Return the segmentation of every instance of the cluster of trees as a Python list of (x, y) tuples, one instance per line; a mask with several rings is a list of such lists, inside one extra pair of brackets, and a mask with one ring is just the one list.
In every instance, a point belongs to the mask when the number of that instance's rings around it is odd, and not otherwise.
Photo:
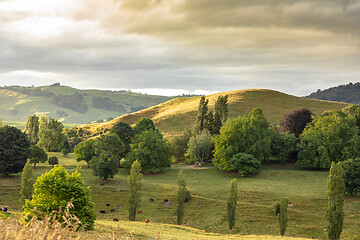
[(315, 99), (326, 100), (344, 102), (358, 104), (360, 103), (360, 94), (359, 96), (360, 88), (360, 83), (358, 82), (356, 83), (351, 83), (344, 85), (338, 85), (340, 86), (330, 88), (322, 91), (319, 89), (315, 92), (311, 93), (307, 98), (311, 98)]

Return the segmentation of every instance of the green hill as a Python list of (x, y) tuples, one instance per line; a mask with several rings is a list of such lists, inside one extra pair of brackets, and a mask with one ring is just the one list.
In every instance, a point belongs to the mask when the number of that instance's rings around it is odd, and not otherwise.
[(341, 85), (323, 90), (318, 89), (317, 91), (312, 93), (308, 96), (305, 97), (309, 98), (323, 100), (336, 101), (350, 103), (356, 104), (360, 104), (360, 83), (358, 82), (356, 83), (350, 83), (345, 85)]
[(135, 112), (153, 106), (171, 99), (170, 97), (139, 94), (128, 91), (116, 91), (90, 90), (81, 90), (55, 84), (50, 86), (36, 87), (21, 87), (17, 86), (5, 87), (0, 87), (0, 118), (2, 121), (25, 122), (28, 116), (34, 114), (46, 114), (57, 119), (65, 123), (82, 124), (99, 120), (105, 120), (109, 118), (115, 118), (124, 114)]
[[(242, 90), (219, 93), (207, 96), (209, 100), (209, 109), (213, 109), (218, 96), (228, 94), (229, 112), (230, 119), (238, 116), (247, 114), (255, 107), (260, 107), (269, 121), (274, 124), (278, 123), (284, 115), (294, 110), (302, 108), (309, 108), (314, 114), (319, 114), (325, 111), (335, 109), (341, 109), (348, 104), (327, 101), (323, 101), (294, 96), (272, 90), (258, 89), (250, 89), (248, 90)], [(110, 129), (116, 122), (123, 121), (132, 124), (136, 123), (140, 118), (144, 117), (151, 118), (155, 124), (165, 136), (170, 138), (183, 132), (188, 128), (193, 129), (195, 125), (198, 105), (201, 97), (190, 97), (186, 98), (177, 98), (135, 113), (123, 115), (107, 123), (87, 125), (83, 126), (85, 130), (93, 132), (100, 132), (104, 129)]]

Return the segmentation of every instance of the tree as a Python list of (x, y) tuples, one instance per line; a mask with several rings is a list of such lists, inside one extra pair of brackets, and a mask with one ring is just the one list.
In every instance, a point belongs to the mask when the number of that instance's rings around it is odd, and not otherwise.
[(35, 143), (38, 141), (39, 123), (39, 117), (34, 114), (34, 115), (28, 117), (25, 127), (25, 131), (24, 131), (28, 136), (31, 143)]
[(65, 148), (64, 149), (63, 148), (61, 152), (65, 158), (66, 156), (67, 158), (68, 153), (69, 155), (69, 150)]
[(343, 162), (342, 166), (343, 166), (345, 189), (346, 193), (352, 195), (360, 195), (360, 158), (355, 158), (357, 159), (350, 159)]
[(52, 165), (54, 168), (54, 165), (58, 165), (59, 161), (57, 157), (55, 156), (51, 156), (53, 157), (50, 157), (48, 161), (49, 165)]
[(296, 151), (297, 138), (294, 135), (286, 133), (282, 133), (275, 131), (271, 140), (271, 155), (278, 158), (282, 164), (285, 164), (286, 160), (287, 162), (290, 157), (290, 154)]
[(91, 160), (95, 155), (94, 145), (95, 141), (91, 139), (88, 140), (83, 142), (82, 142), (77, 145), (74, 150), (76, 157), (77, 162), (84, 161), (86, 161), (88, 165), (88, 169), (90, 166), (90, 162)]
[(228, 117), (228, 95), (223, 96), (219, 95), (215, 104), (215, 113), (213, 129), (212, 128), (211, 134), (219, 134), (220, 129), (223, 123), (226, 122), (226, 121)]
[(243, 175), (252, 175), (257, 174), (259, 170), (261, 167), (261, 161), (255, 158), (253, 155), (244, 153), (240, 153), (233, 155), (231, 159), (229, 161), (229, 171), (234, 171), (238, 172)]
[(297, 164), (302, 167), (321, 168), (329, 168), (332, 162), (338, 162), (352, 158), (358, 157), (360, 143), (359, 130), (356, 125), (356, 121), (354, 117), (346, 115), (346, 114), (340, 111), (330, 111), (322, 114), (314, 119), (312, 124), (307, 126), (307, 127), (300, 136), (300, 144), (297, 146), (299, 151)]
[(355, 118), (356, 120), (356, 126), (360, 128), (360, 107), (359, 105), (351, 104), (350, 105), (342, 109), (343, 112)]
[(129, 169), (133, 162), (138, 159), (141, 164), (142, 170), (155, 173), (163, 171), (171, 166), (171, 146), (164, 140), (162, 135), (159, 131), (149, 130), (136, 135), (133, 143), (129, 152), (126, 157), (125, 167)]
[(137, 134), (139, 134), (145, 131), (154, 130), (155, 132), (155, 126), (152, 120), (148, 118), (141, 118), (135, 125), (134, 129), (134, 133)]
[[(60, 207), (63, 211), (71, 200), (74, 207), (69, 210), (71, 214), (74, 214), (81, 222), (82, 226), (86, 229), (93, 229), (96, 216), (94, 210), (94, 205), (91, 201), (90, 192), (90, 187), (85, 187), (81, 174), (76, 171), (70, 175), (62, 166), (52, 168), (52, 169), (39, 177), (34, 184), (34, 193), (31, 200), (25, 200), (24, 213), (28, 214), (30, 217), (35, 215), (39, 218), (41, 218), (40, 213), (45, 214), (50, 213), (50, 218), (54, 211), (58, 211)], [(64, 211), (56, 212), (58, 221), (63, 221)], [(36, 211), (31, 211), (36, 207)]]
[(59, 150), (64, 143), (66, 139), (66, 137), (63, 133), (63, 124), (52, 118), (49, 118), (45, 115), (41, 115), (39, 118), (39, 131), (38, 135), (39, 139), (39, 146), (43, 148), (49, 152), (51, 151), (55, 151)]
[(177, 221), (178, 225), (181, 225), (184, 214), (185, 207), (185, 203), (187, 191), (185, 180), (183, 175), (183, 171), (182, 170), (178, 172), (177, 185), (178, 185), (177, 194), (177, 208), (176, 212), (177, 216)]
[(227, 218), (229, 226), (230, 232), (231, 235), (232, 230), (235, 225), (236, 217), (236, 207), (238, 198), (237, 193), (237, 186), (236, 179), (233, 179), (231, 182), (231, 187), (230, 185), (227, 201)]
[(345, 188), (344, 181), (342, 173), (342, 168), (341, 163), (336, 163), (332, 162), (331, 165), (328, 182), (328, 193), (327, 191), (328, 199), (328, 207), (326, 216), (329, 223), (328, 229), (328, 236), (330, 240), (336, 240), (340, 239), (341, 232), (343, 227), (344, 213), (343, 207), (344, 203), (344, 194)]
[(204, 128), (204, 124), (208, 115), (208, 106), (209, 100), (204, 96), (202, 96), (199, 103), (198, 107), (198, 111), (197, 118), (198, 127), (197, 127), (199, 131), (202, 131)]
[(188, 152), (189, 154), (191, 159), (198, 159), (200, 165), (203, 164), (205, 157), (211, 155), (212, 145), (210, 132), (206, 129), (205, 129), (198, 133), (200, 134), (190, 137), (188, 144)]
[(253, 155), (256, 158), (261, 161), (266, 157), (270, 155), (270, 146), (272, 133), (269, 128), (269, 124), (263, 115), (262, 110), (258, 108), (254, 108), (247, 117), (239, 117), (231, 121), (227, 121), (220, 130), (220, 134), (213, 137), (214, 149), (214, 165), (221, 170), (230, 171), (231, 168), (228, 161), (235, 155), (239, 153), (244, 153)]
[(308, 123), (312, 121), (312, 117), (314, 114), (308, 109), (300, 109), (292, 112), (288, 114), (283, 117), (279, 124), (280, 128), (280, 132), (287, 132), (291, 134), (294, 134), (297, 138), (302, 133)]
[(28, 159), (23, 169), (21, 177), (21, 187), (22, 187), (20, 191), (20, 199), (23, 205), (24, 205), (25, 201), (25, 199), (29, 199), (30, 201), (33, 191), (32, 174), (32, 170), (30, 164), (30, 159)]
[(287, 198), (285, 197), (281, 199), (280, 206), (278, 217), (278, 219), (280, 231), (281, 236), (285, 236), (284, 235), (286, 231), (288, 221), (288, 217), (287, 213), (288, 203), (289, 203)]
[(34, 168), (36, 168), (36, 164), (39, 163), (44, 163), (48, 160), (48, 156), (46, 152), (41, 148), (35, 145), (30, 147), (31, 154), (30, 159), (30, 163), (33, 164), (34, 164)]
[(130, 144), (132, 143), (134, 136), (134, 131), (129, 124), (128, 124), (124, 122), (119, 122), (115, 124), (110, 131), (110, 132), (118, 135), (123, 142), (125, 146), (125, 152), (127, 153), (130, 149)]
[(188, 148), (188, 143), (190, 138), (192, 134), (190, 130), (188, 130), (188, 131), (179, 136), (175, 137), (172, 141), (171, 144), (173, 152), (173, 154), (176, 160), (181, 161), (185, 160), (185, 156), (184, 156)]
[(137, 160), (132, 163), (130, 174), (128, 178), (129, 190), (128, 200), (129, 204), (129, 220), (131, 221), (135, 221), (136, 217), (137, 210), (140, 205), (141, 197), (141, 191), (142, 185), (141, 180), (142, 176), (141, 171), (141, 166), (140, 162)]
[(4, 175), (8, 175), (12, 173), (16, 173), (21, 172), (26, 162), (30, 155), (30, 151), (29, 149), (30, 145), (30, 141), (29, 141), (27, 136), (15, 127), (7, 126), (2, 126), (0, 129), (0, 174)]

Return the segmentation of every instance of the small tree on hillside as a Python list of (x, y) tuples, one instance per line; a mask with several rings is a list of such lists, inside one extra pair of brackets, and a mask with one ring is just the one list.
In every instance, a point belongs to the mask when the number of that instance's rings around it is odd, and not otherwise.
[(236, 207), (238, 198), (237, 193), (237, 186), (236, 179), (233, 179), (231, 182), (231, 186), (230, 186), (228, 195), (227, 204), (227, 215), (228, 225), (229, 223), (230, 235), (235, 224), (236, 218)]
[(29, 158), (23, 169), (21, 177), (21, 187), (22, 187), (20, 191), (20, 199), (23, 205), (24, 205), (25, 201), (25, 199), (29, 199), (30, 201), (33, 192), (32, 173), (31, 163)]
[(281, 199), (280, 206), (278, 217), (278, 219), (280, 231), (281, 236), (285, 236), (284, 235), (286, 231), (288, 221), (288, 217), (287, 213), (288, 203), (289, 203), (287, 198), (285, 197)]
[(141, 191), (142, 185), (141, 180), (142, 176), (141, 171), (141, 166), (140, 162), (137, 160), (133, 162), (131, 169), (130, 174), (128, 178), (129, 190), (128, 200), (129, 206), (129, 220), (131, 221), (135, 221), (136, 217), (137, 210), (140, 205), (141, 197)]
[(31, 164), (34, 164), (34, 168), (36, 168), (36, 164), (39, 163), (44, 163), (48, 160), (48, 156), (46, 152), (41, 148), (35, 145), (30, 148), (31, 152), (30, 161)]
[(178, 185), (177, 196), (177, 208), (176, 212), (177, 216), (177, 221), (178, 225), (181, 225), (184, 214), (185, 207), (186, 193), (187, 192), (185, 180), (183, 175), (183, 171), (182, 170), (178, 172), (177, 185)]
[(205, 157), (211, 155), (212, 144), (211, 140), (211, 136), (208, 130), (204, 129), (196, 136), (194, 136), (190, 137), (188, 144), (188, 152), (191, 158), (194, 159), (198, 159), (201, 166), (202, 163), (203, 164)]
[(328, 193), (327, 191), (328, 199), (328, 208), (326, 216), (329, 223), (328, 230), (328, 236), (330, 240), (336, 240), (340, 239), (341, 232), (343, 227), (344, 213), (343, 207), (344, 203), (344, 196), (345, 188), (343, 176), (341, 163), (337, 163), (332, 162), (331, 165), (329, 177), (328, 182)]

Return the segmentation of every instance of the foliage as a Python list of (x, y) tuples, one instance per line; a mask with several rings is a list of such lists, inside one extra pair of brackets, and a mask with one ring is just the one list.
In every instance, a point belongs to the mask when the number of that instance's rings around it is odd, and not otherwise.
[(65, 157), (69, 154), (69, 150), (65, 148), (64, 149), (63, 148), (61, 152)]
[(252, 175), (257, 174), (259, 170), (261, 167), (261, 162), (252, 155), (250, 154), (243, 153), (239, 153), (234, 155), (233, 155), (231, 159), (228, 162), (229, 166), (229, 170), (227, 171), (236, 171), (243, 175)]
[(209, 100), (204, 96), (202, 96), (199, 103), (198, 107), (197, 120), (197, 130), (200, 131), (204, 129), (204, 124), (208, 115), (208, 106)]
[(8, 175), (8, 174), (21, 172), (23, 168), (26, 163), (27, 159), (30, 155), (29, 146), (30, 148), (30, 143), (26, 135), (19, 130), (15, 127), (6, 126), (2, 126), (0, 129), (0, 174), (4, 175)]
[(163, 138), (160, 132), (152, 130), (148, 131), (145, 131), (139, 134), (135, 135), (134, 143), (131, 146), (130, 152), (126, 156), (125, 168), (130, 168), (133, 162), (138, 159), (141, 165), (143, 171), (154, 172), (154, 173), (162, 171), (171, 166), (171, 147)]
[(126, 111), (125, 107), (121, 104), (116, 103), (112, 101), (112, 100), (108, 98), (96, 97), (92, 97), (92, 107), (99, 109), (104, 109), (109, 111), (122, 112), (126, 112)]
[(332, 161), (333, 162), (339, 162), (351, 158), (355, 158), (359, 153), (360, 139), (358, 135), (359, 130), (356, 126), (356, 122), (354, 117), (348, 116), (342, 112), (338, 111), (333, 111), (329, 112), (326, 112), (315, 118), (312, 124), (308, 126), (300, 136), (300, 143), (298, 146), (299, 151), (297, 164), (304, 167), (321, 168), (329, 168)]
[(39, 139), (39, 143), (38, 141), (39, 146), (43, 148), (49, 152), (51, 151), (55, 151), (59, 150), (64, 143), (66, 139), (66, 137), (63, 133), (63, 129), (64, 127), (62, 123), (50, 117), (49, 119), (46, 115), (41, 115), (39, 118), (39, 131), (38, 135)]
[(210, 132), (206, 129), (205, 129), (201, 131), (200, 131), (198, 135), (190, 137), (188, 144), (188, 155), (189, 153), (191, 159), (198, 159), (201, 165), (203, 163), (206, 156), (210, 156), (211, 155), (212, 145)]
[(227, 218), (230, 231), (230, 235), (232, 230), (235, 225), (236, 217), (236, 207), (238, 198), (237, 193), (238, 189), (237, 188), (236, 178), (231, 181), (231, 187), (230, 185), (227, 201)]
[(86, 161), (88, 165), (89, 168), (91, 159), (95, 156), (94, 143), (95, 143), (94, 140), (90, 139), (89, 140), (82, 142), (77, 145), (74, 150), (76, 157), (76, 161), (78, 162), (82, 161)]
[(292, 134), (294, 134), (297, 138), (302, 133), (308, 123), (312, 121), (312, 117), (314, 114), (308, 109), (303, 108), (305, 109), (302, 109), (296, 110), (290, 113), (285, 115), (282, 119), (279, 124), (280, 128), (280, 132), (286, 132)]
[(265, 157), (270, 155), (271, 132), (269, 129), (269, 124), (263, 115), (262, 110), (258, 108), (254, 108), (247, 117), (239, 117), (231, 121), (227, 121), (220, 130), (220, 134), (213, 137), (214, 148), (214, 165), (221, 170), (230, 171), (231, 167), (228, 162), (235, 154), (242, 153), (252, 154), (256, 158), (261, 161)]
[(360, 102), (360, 97), (359, 93), (360, 89), (360, 83), (350, 83), (345, 85), (341, 85), (327, 89), (323, 90), (318, 89), (317, 91), (312, 93), (308, 96), (305, 97), (309, 98), (318, 99), (322, 100), (326, 100), (342, 102), (359, 104)]
[(360, 193), (360, 158), (356, 158), (354, 159), (350, 159), (343, 162), (342, 166), (343, 166), (345, 190), (347, 194), (354, 195), (359, 195)]
[(141, 118), (135, 125), (134, 129), (134, 133), (137, 134), (139, 134), (145, 131), (154, 130), (155, 132), (155, 126), (152, 120), (148, 118)]
[(30, 164), (30, 159), (28, 159), (23, 169), (21, 177), (21, 185), (20, 196), (20, 200), (22, 203), (23, 204), (25, 203), (25, 199), (31, 199), (31, 198), (33, 191), (32, 174), (32, 170)]
[(64, 95), (60, 94), (57, 96), (52, 97), (51, 100), (54, 104), (71, 110), (79, 113), (84, 114), (88, 111), (88, 106), (83, 100), (83, 95), (77, 92), (74, 93), (76, 94), (70, 95)]
[(39, 117), (34, 114), (34, 115), (28, 117), (27, 120), (24, 131), (27, 135), (28, 136), (31, 143), (36, 143), (38, 140), (39, 122)]
[(340, 239), (341, 232), (342, 232), (344, 216), (344, 212), (343, 208), (344, 204), (344, 194), (345, 188), (343, 176), (342, 171), (342, 167), (341, 163), (332, 162), (329, 174), (328, 184), (328, 193), (327, 191), (328, 199), (328, 207), (326, 216), (329, 223), (327, 230), (328, 230), (328, 236), (330, 240), (336, 240)]
[(281, 236), (284, 236), (286, 231), (288, 220), (288, 216), (287, 211), (288, 205), (289, 203), (287, 198), (285, 197), (281, 199), (280, 206), (278, 217), (279, 227)]
[(215, 111), (214, 122), (211, 133), (212, 135), (217, 134), (219, 134), (222, 124), (227, 121), (228, 115), (228, 95), (223, 96), (219, 95), (215, 104)]
[[(30, 217), (36, 215), (40, 218), (39, 212), (45, 214), (49, 212), (50, 216), (54, 214), (53, 211), (57, 211), (59, 208), (66, 209), (67, 204), (71, 201), (73, 206), (69, 211), (70, 213), (75, 215), (81, 222), (82, 226), (86, 229), (93, 229), (95, 220), (94, 205), (91, 201), (90, 192), (90, 188), (85, 188), (83, 179), (81, 177), (80, 173), (75, 172), (70, 175), (62, 166), (52, 168), (52, 169), (39, 177), (34, 185), (34, 192), (32, 200), (25, 200), (24, 213), (28, 214)], [(56, 220), (63, 221), (64, 212), (60, 212)], [(38, 212), (32, 211), (36, 207)]]
[(360, 107), (359, 105), (351, 104), (350, 105), (342, 109), (343, 112), (355, 118), (356, 120), (356, 126), (360, 127)]
[(176, 160), (181, 161), (185, 160), (185, 154), (188, 148), (188, 143), (191, 136), (192, 135), (191, 130), (187, 130), (189, 131), (183, 133), (179, 136), (175, 137), (171, 142), (172, 150), (173, 150), (173, 154)]
[(53, 165), (58, 165), (59, 161), (59, 160), (56, 156), (52, 156), (51, 158), (50, 156), (48, 161), (49, 165), (55, 166)]
[(176, 210), (177, 220), (178, 225), (181, 225), (184, 214), (185, 208), (185, 201), (187, 196), (187, 192), (186, 183), (183, 175), (183, 171), (182, 170), (178, 172), (177, 185), (178, 185), (177, 194), (177, 206)]
[(35, 145), (30, 147), (31, 152), (30, 161), (31, 164), (34, 164), (34, 168), (36, 168), (36, 164), (39, 163), (44, 163), (48, 160), (48, 156), (46, 152), (41, 148)]
[(141, 170), (141, 166), (140, 162), (137, 160), (132, 163), (130, 174), (128, 178), (129, 190), (128, 200), (129, 206), (129, 220), (131, 221), (135, 221), (136, 217), (137, 209), (139, 208), (141, 201), (141, 191), (142, 185), (141, 181), (142, 177)]
[(279, 159), (283, 165), (290, 158), (290, 154), (296, 151), (297, 138), (294, 135), (286, 133), (281, 133), (277, 131), (273, 134), (273, 136), (271, 140), (271, 155)]
[(130, 149), (130, 144), (132, 143), (134, 136), (134, 131), (129, 124), (128, 124), (124, 122), (118, 122), (111, 128), (110, 132), (118, 135), (123, 142), (125, 146), (126, 152), (125, 150), (126, 154)]

